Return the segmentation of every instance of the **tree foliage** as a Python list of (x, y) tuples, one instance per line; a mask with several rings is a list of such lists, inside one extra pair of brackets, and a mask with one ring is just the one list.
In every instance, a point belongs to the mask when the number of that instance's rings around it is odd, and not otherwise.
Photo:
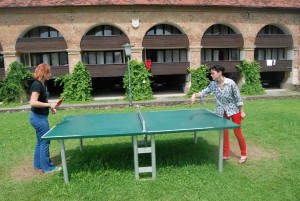
[(241, 74), (245, 79), (245, 84), (242, 85), (241, 92), (248, 95), (256, 95), (265, 94), (265, 91), (263, 87), (262, 86), (260, 79), (260, 67), (258, 63), (254, 61), (253, 62), (249, 62), (245, 60), (243, 60), (240, 65), (236, 65), (239, 70)]
[[(131, 96), (132, 100), (136, 101), (143, 100), (149, 100), (154, 98), (151, 86), (151, 83), (149, 78), (152, 76), (149, 71), (149, 70), (146, 69), (144, 62), (139, 62), (136, 60), (131, 60), (129, 61), (130, 71), (130, 86), (132, 94)], [(128, 99), (129, 78), (128, 75), (128, 67), (127, 69), (123, 79), (123, 87), (125, 90), (125, 98)]]
[(0, 96), (3, 102), (6, 103), (15, 102), (19, 102), (23, 103), (23, 102), (28, 100), (28, 96), (26, 92), (25, 87), (27, 87), (27, 79), (33, 77), (33, 74), (29, 71), (27, 67), (20, 63), (16, 61), (15, 61), (9, 65), (8, 72), (3, 81), (0, 85)]
[(194, 69), (188, 68), (189, 74), (190, 72), (191, 82), (191, 86), (189, 91), (187, 95), (190, 97), (192, 96), (192, 94), (196, 93), (206, 88), (209, 83), (210, 82), (208, 77), (207, 77), (209, 69), (207, 65), (203, 64), (198, 67)]
[(71, 74), (67, 74), (63, 76), (58, 77), (55, 79), (55, 83), (60, 83), (61, 86), (63, 83), (63, 93), (61, 94), (61, 98), (62, 98), (66, 101), (83, 101), (92, 100), (91, 92), (92, 88), (92, 85), (91, 76), (85, 65), (81, 62), (79, 62), (75, 65), (74, 70)]

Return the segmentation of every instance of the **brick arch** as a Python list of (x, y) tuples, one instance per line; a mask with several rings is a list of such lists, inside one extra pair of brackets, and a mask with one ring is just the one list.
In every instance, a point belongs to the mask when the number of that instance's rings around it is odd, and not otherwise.
[(144, 34), (145, 36), (147, 32), (153, 27), (158, 25), (162, 25), (166, 24), (164, 25), (169, 25), (174, 27), (178, 29), (182, 34), (186, 34), (184, 30), (177, 24), (172, 22), (162, 21), (161, 22), (157, 22), (154, 24), (149, 28), (148, 28)]
[(43, 24), (38, 24), (40, 25), (35, 25), (29, 26), (25, 28), (22, 30), (21, 31), (19, 34), (18, 38), (23, 38), (25, 34), (32, 30), (33, 29), (38, 27), (42, 27), (43, 26), (52, 28), (59, 32), (62, 36), (63, 38), (64, 36), (59, 30), (60, 27), (56, 27), (55, 25)]
[(123, 29), (125, 28), (118, 25), (112, 23), (106, 22), (108, 23), (104, 22), (100, 22), (102, 23), (98, 23), (90, 26), (86, 28), (85, 32), (84, 32), (83, 36), (87, 34), (90, 30), (99, 26), (104, 26), (106, 25), (114, 27), (118, 29), (124, 33), (126, 36), (126, 31)]
[[(188, 48), (190, 43), (189, 44), (189, 39), (188, 37), (181, 27), (178, 26), (173, 23), (168, 22), (168, 23), (161, 22), (155, 24), (149, 28), (148, 28), (144, 34), (143, 40), (142, 42), (142, 46), (148, 48), (172, 48), (177, 47)], [(179, 30), (182, 33), (178, 35), (150, 35), (146, 35), (147, 32), (153, 27), (159, 25), (165, 25), (163, 24), (172, 26)]]
[[(127, 43), (131, 43), (130, 42), (128, 37), (122, 29), (117, 26), (109, 24), (110, 23), (103, 23), (101, 24), (95, 25), (91, 27), (85, 33), (82, 37), (80, 43), (80, 49), (83, 50), (98, 50), (105, 49), (103, 50), (112, 49), (120, 49), (124, 48), (122, 46)], [(120, 30), (125, 35), (119, 35), (113, 36), (113, 38), (110, 36), (87, 36), (86, 34), (91, 30), (99, 26), (103, 26), (106, 25), (114, 27)]]
[[(209, 25), (208, 25), (203, 33), (201, 40), (201, 46), (209, 46), (211, 47), (216, 46), (214, 47), (226, 46), (230, 47), (231, 46), (240, 47), (244, 46), (244, 40), (243, 36), (238, 28), (231, 24), (225, 23), (213, 23)], [(219, 34), (205, 35), (205, 32), (212, 26), (218, 24), (223, 25), (228, 27), (234, 31), (236, 33), (233, 35), (225, 35)]]
[(33, 29), (39, 27), (43, 27), (43, 26), (52, 28), (54, 29), (60, 33), (59, 31), (51, 26), (45, 25), (41, 25), (37, 26), (32, 26), (25, 29), (20, 33), (15, 46), (15, 50), (19, 52), (35, 52), (54, 51), (65, 51), (67, 48), (67, 44), (64, 38), (65, 37), (45, 38), (23, 38), (25, 34), (32, 30)]
[(258, 31), (258, 32), (265, 27), (269, 25), (270, 25), (274, 26), (278, 28), (284, 32), (284, 34), (289, 35), (291, 35), (291, 32), (290, 31), (285, 25), (277, 23), (270, 23), (268, 24), (262, 25)]
[[(288, 28), (283, 25), (274, 23), (270, 23), (272, 24), (267, 24), (261, 27), (259, 30), (256, 34), (255, 39), (255, 45), (258, 47), (292, 47), (294, 42), (293, 41), (293, 37), (290, 32)], [(258, 32), (267, 26), (270, 25), (278, 28), (285, 34), (273, 34), (263, 35), (265, 34), (259, 35)]]

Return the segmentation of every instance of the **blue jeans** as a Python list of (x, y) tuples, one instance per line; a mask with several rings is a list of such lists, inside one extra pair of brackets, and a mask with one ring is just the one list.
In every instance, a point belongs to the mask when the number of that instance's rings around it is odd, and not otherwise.
[(49, 149), (50, 141), (48, 140), (42, 140), (41, 138), (48, 130), (49, 132), (49, 127), (48, 116), (42, 115), (37, 114), (33, 112), (30, 112), (30, 122), (36, 131), (37, 141), (34, 154), (34, 163), (33, 165), (35, 169), (40, 169), (44, 172), (52, 171), (55, 167), (50, 158)]

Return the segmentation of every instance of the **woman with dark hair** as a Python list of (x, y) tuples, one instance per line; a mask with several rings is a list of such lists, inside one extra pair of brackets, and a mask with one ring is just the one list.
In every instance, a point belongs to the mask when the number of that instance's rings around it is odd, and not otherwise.
[[(243, 110), (243, 102), (238, 88), (234, 81), (230, 79), (223, 76), (225, 69), (222, 65), (216, 65), (210, 68), (210, 74), (213, 80), (205, 89), (198, 93), (193, 94), (191, 98), (192, 103), (195, 101), (196, 97), (203, 98), (212, 93), (217, 102), (214, 112), (219, 116), (229, 119), (231, 118), (234, 123), (241, 125), (241, 120), (247, 116)], [(239, 163), (245, 163), (247, 158), (246, 149), (246, 144), (244, 138), (242, 134), (241, 128), (235, 128), (234, 132), (239, 144), (241, 155)], [(229, 132), (227, 128), (224, 132), (224, 140), (223, 159), (228, 160), (230, 156), (229, 138), (228, 136)]]
[(41, 64), (36, 67), (34, 75), (35, 80), (32, 85), (30, 91), (30, 103), (31, 107), (30, 118), (30, 122), (36, 131), (37, 141), (35, 148), (34, 157), (34, 164), (33, 162), (34, 169), (41, 169), (45, 173), (59, 171), (61, 170), (61, 167), (56, 167), (52, 162), (50, 158), (49, 150), (50, 140), (42, 140), (41, 138), (49, 129), (48, 114), (49, 116), (49, 108), (51, 109), (52, 113), (56, 113), (55, 103), (49, 103), (48, 98), (49, 94), (46, 87), (45, 82), (50, 79), (51, 75), (51, 70), (49, 64)]

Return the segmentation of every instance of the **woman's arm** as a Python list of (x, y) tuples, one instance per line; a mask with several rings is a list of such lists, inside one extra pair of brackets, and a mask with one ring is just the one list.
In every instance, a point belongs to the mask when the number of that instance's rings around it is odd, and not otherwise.
[(49, 108), (53, 108), (55, 107), (55, 103), (46, 103), (38, 101), (38, 96), (39, 98), (40, 93), (33, 91), (35, 92), (32, 92), (30, 99), (30, 104), (32, 107), (36, 107), (40, 108), (45, 107)]
[(246, 116), (245, 112), (244, 112), (242, 104), (241, 106), (240, 104), (239, 109), (241, 116), (241, 118), (245, 118)]

